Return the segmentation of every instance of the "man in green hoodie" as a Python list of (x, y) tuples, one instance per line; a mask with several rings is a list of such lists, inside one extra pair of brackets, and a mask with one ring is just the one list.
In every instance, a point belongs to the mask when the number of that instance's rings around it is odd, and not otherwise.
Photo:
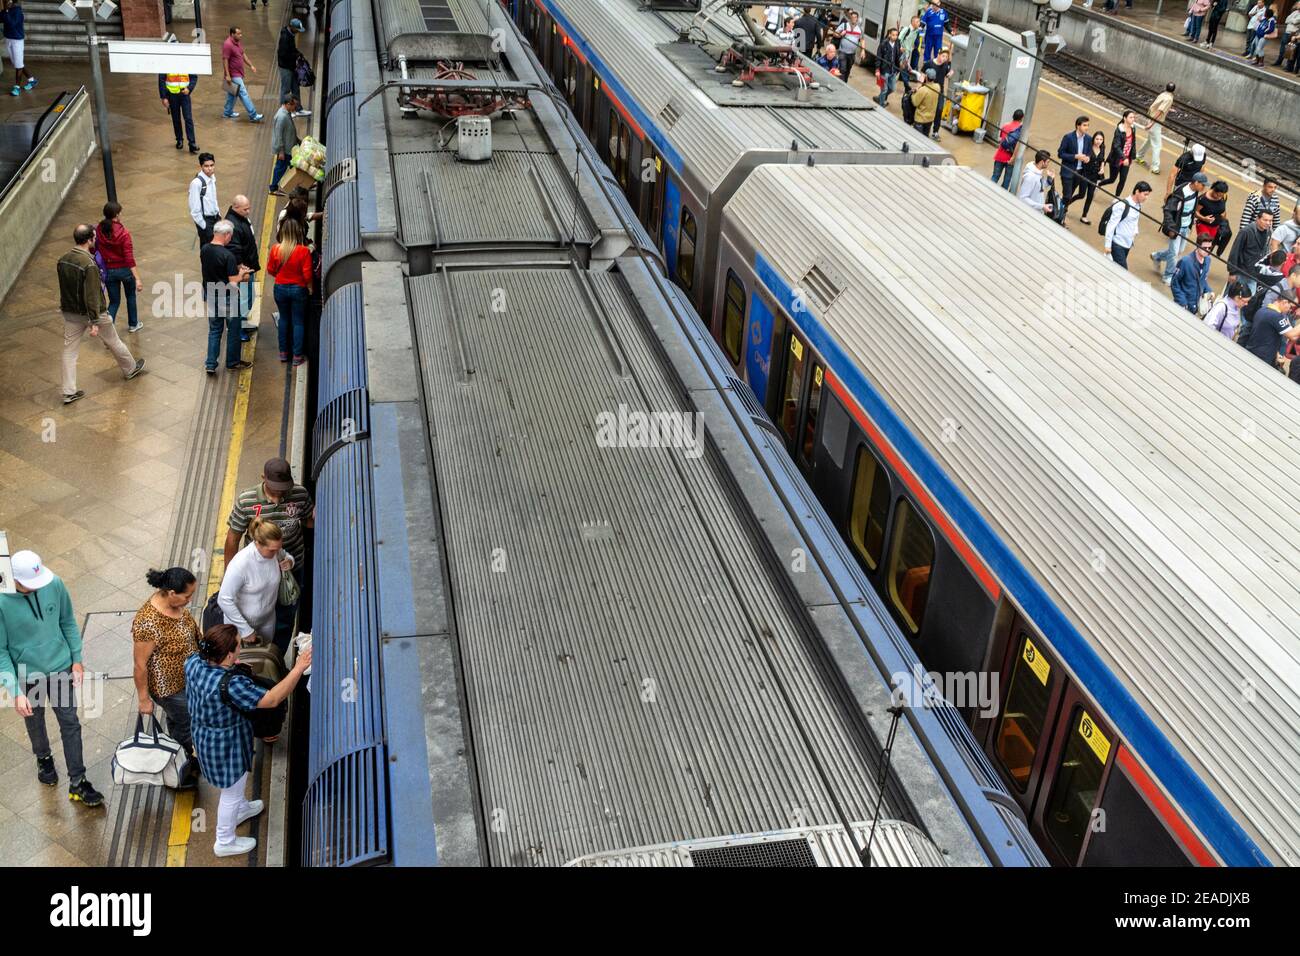
[(16, 710), (23, 718), (37, 760), (38, 780), (45, 785), (56, 786), (58, 777), (46, 728), (45, 709), (52, 705), (59, 726), (69, 778), (69, 799), (93, 807), (103, 804), (103, 797), (85, 778), (80, 722), (77, 714), (76, 691), (83, 681), (82, 641), (66, 585), (46, 567), (33, 551), (19, 551), (12, 556), (12, 576), (17, 593), (0, 595), (0, 684), (14, 697)]

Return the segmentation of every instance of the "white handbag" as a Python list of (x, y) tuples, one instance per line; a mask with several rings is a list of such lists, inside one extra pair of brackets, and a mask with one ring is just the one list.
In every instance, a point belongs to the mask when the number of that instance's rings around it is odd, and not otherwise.
[(179, 786), (187, 758), (182, 745), (173, 738), (164, 733), (156, 716), (150, 715), (152, 730), (145, 730), (144, 715), (140, 714), (132, 737), (121, 742), (117, 747), (112, 760), (112, 774), (115, 785), (137, 784), (175, 788)]

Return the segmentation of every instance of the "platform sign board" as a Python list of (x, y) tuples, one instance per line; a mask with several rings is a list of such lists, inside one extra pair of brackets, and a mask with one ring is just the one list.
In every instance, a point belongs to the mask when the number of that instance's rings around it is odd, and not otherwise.
[(181, 74), (212, 75), (212, 55), (210, 45), (206, 43), (184, 43), (159, 40), (110, 40), (105, 43), (109, 54), (109, 68), (112, 73), (157, 74), (177, 73)]

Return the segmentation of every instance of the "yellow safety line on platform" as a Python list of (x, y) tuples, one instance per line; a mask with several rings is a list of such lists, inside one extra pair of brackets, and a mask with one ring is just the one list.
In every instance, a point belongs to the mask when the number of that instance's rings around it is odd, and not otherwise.
[[(225, 476), (217, 520), (217, 526), (208, 586), (208, 596), (217, 591), (224, 572), (225, 519), (233, 506), (239, 465), (246, 428), (251, 387), (252, 366), (240, 371), (233, 413)], [(174, 800), (166, 867), (184, 867), (190, 838), (194, 791), (178, 791)], [(265, 261), (269, 251), (268, 241), (276, 213), (275, 197), (269, 197), (262, 225), (261, 261)], [(260, 327), (263, 295), (258, 291), (250, 313), (252, 324)], [(251, 363), (255, 357), (256, 334), (246, 345), (241, 357)]]

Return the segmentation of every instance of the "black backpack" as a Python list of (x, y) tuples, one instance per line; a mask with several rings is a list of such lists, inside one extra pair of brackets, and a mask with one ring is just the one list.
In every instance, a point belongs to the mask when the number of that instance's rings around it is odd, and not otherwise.
[(1262, 306), (1264, 298), (1275, 287), (1263, 282), (1259, 282), (1255, 291), (1248, 303), (1241, 309), (1238, 337), (1238, 344), (1245, 346), (1255, 316)]
[(201, 615), (201, 624), (202, 632), (205, 633), (213, 627), (224, 623), (224, 613), (218, 603), (219, 591), (214, 591), (207, 600)]
[(910, 126), (915, 124), (915, 107), (910, 88), (904, 94), (901, 100), (902, 119)]
[(1115, 203), (1111, 204), (1103, 214), (1098, 224), (1098, 234), (1104, 237), (1107, 231), (1108, 227), (1115, 205), (1122, 203), (1122, 210), (1120, 216), (1120, 223), (1124, 220), (1129, 213), (1131, 208), (1130, 204), (1124, 200), (1120, 200)]
[(280, 734), (287, 711), (287, 699), (273, 708), (255, 708), (251, 710), (244, 710), (235, 703), (229, 694), (228, 686), (234, 675), (240, 674), (252, 680), (254, 684), (266, 690), (273, 688), (277, 682), (271, 679), (254, 674), (251, 668), (244, 664), (236, 663), (222, 677), (219, 684), (219, 691), (225, 705), (242, 714), (252, 725), (254, 736), (261, 739), (275, 737)]

